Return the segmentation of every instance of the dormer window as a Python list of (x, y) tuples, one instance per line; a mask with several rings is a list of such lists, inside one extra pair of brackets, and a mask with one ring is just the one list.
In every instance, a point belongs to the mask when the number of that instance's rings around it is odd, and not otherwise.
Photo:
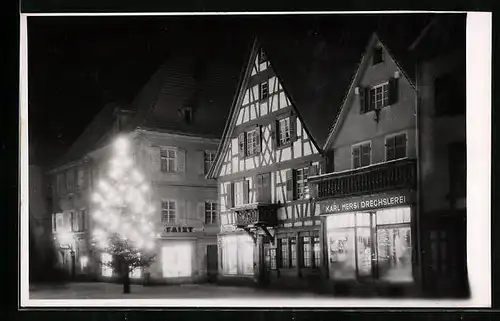
[(374, 48), (373, 53), (372, 64), (375, 65), (380, 63), (383, 62), (383, 51), (381, 46), (378, 46)]
[(183, 108), (179, 110), (179, 114), (182, 119), (185, 123), (190, 123), (192, 120), (192, 108), (190, 107), (183, 107)]

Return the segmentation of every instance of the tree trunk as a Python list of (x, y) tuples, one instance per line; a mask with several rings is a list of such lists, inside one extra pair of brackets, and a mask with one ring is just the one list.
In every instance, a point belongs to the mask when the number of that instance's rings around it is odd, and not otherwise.
[(123, 272), (122, 270), (123, 276), (123, 293), (126, 294), (130, 293), (130, 281), (129, 272), (129, 268), (128, 264), (124, 263), (123, 264)]

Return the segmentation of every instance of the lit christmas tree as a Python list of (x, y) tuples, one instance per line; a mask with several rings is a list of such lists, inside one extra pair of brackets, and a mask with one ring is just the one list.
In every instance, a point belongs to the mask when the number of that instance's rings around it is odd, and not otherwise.
[(100, 262), (112, 268), (117, 268), (121, 276), (124, 293), (130, 293), (130, 273), (137, 268), (148, 267), (154, 260), (155, 256), (154, 252), (156, 236), (152, 219), (154, 208), (148, 203), (149, 195), (149, 187), (145, 182), (141, 173), (134, 168), (129, 142), (126, 138), (121, 137), (114, 143), (114, 155), (109, 164), (109, 171), (107, 177), (98, 182), (97, 190), (92, 196), (92, 200), (97, 208), (93, 215), (96, 225), (93, 235), (93, 247), (101, 253), (109, 253), (115, 262)]

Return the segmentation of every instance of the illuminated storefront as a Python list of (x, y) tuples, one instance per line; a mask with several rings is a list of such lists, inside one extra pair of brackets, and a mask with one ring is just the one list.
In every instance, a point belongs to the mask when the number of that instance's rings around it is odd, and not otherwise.
[(414, 210), (411, 193), (391, 193), (358, 197), (324, 202), (323, 206), (325, 243), (327, 255), (327, 263), (328, 279), (337, 282), (347, 281), (366, 282), (375, 282), (399, 284), (412, 284), (415, 280), (415, 270), (412, 260), (414, 247), (414, 231), (412, 219), (412, 214)]
[(184, 241), (171, 241), (163, 243), (161, 253), (162, 275), (165, 278), (189, 277), (192, 275), (193, 263), (192, 265), (193, 257), (194, 242)]
[(253, 276), (254, 252), (254, 243), (252, 238), (247, 234), (233, 234), (231, 235), (222, 235), (220, 236), (221, 266), (221, 274), (226, 275)]

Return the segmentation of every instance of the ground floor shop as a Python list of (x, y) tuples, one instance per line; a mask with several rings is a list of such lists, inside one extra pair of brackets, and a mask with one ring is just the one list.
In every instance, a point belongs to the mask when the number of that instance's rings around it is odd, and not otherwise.
[[(132, 283), (160, 283), (189, 283), (214, 281), (217, 274), (218, 259), (217, 240), (216, 234), (206, 234), (202, 232), (192, 232), (191, 229), (184, 232), (173, 232), (163, 236), (157, 241), (155, 262), (146, 268), (137, 268), (129, 273), (130, 278)], [(92, 251), (83, 238), (78, 243), (74, 242), (70, 245), (57, 245), (58, 255), (58, 266), (70, 277), (74, 276), (73, 279), (82, 281), (86, 280), (93, 281), (118, 282), (122, 274), (115, 258), (111, 254)]]

